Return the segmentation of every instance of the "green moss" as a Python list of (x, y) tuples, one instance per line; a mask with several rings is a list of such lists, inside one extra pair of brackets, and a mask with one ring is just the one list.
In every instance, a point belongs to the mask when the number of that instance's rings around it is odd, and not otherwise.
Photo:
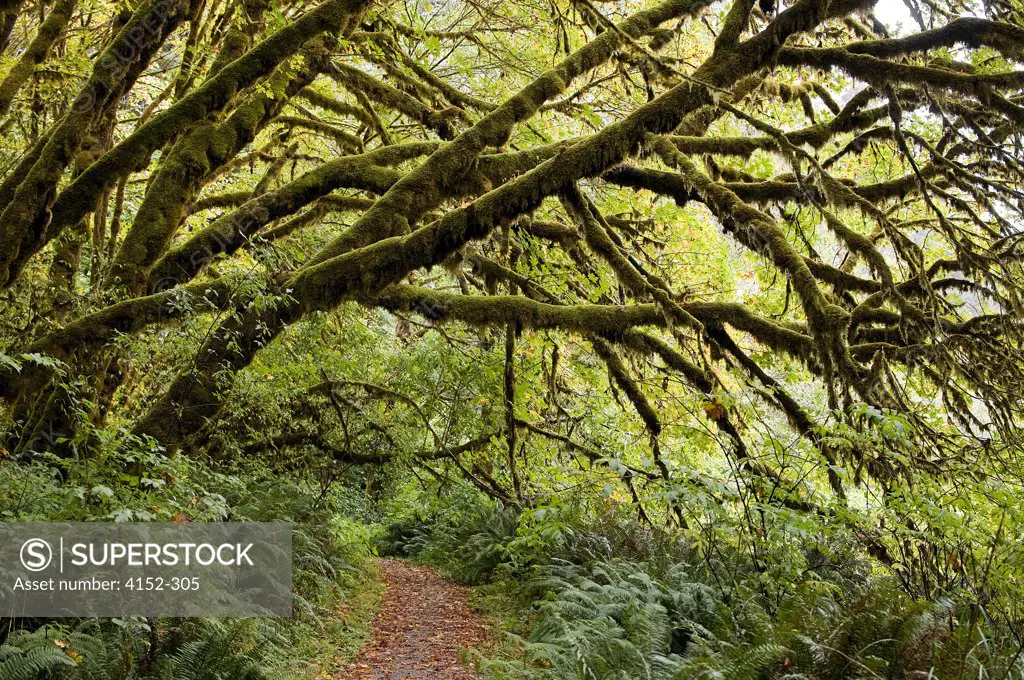
[[(350, 14), (362, 12), (366, 0), (328, 0), (278, 31), (221, 70), (200, 86), (138, 128), (79, 176), (53, 202), (50, 225), (44, 237), (26, 247), (5, 249), (0, 245), (0, 284), (10, 281), (8, 258), (17, 255), (20, 263), (64, 228), (86, 214), (97, 198), (120, 177), (144, 166), (153, 152), (189, 126), (226, 106), (240, 91), (273, 71), (281, 63), (318, 35), (339, 29)], [(7, 209), (11, 214), (5, 223), (6, 229), (20, 235), (29, 232), (31, 222), (42, 212), (39, 197), (52, 196), (56, 182), (68, 161), (65, 155), (77, 145), (80, 132), (72, 132), (72, 127), (83, 127), (73, 117), (64, 121), (61, 135), (51, 140), (46, 149), (53, 147), (44, 164), (41, 160), (18, 189), (19, 194), (26, 193), (26, 201)], [(101, 57), (93, 78), (113, 79), (115, 74), (102, 67), (107, 62)], [(166, 36), (159, 34), (152, 36), (150, 49), (155, 50)], [(180, 21), (187, 13), (184, 6), (181, 12), (170, 15)], [(150, 52), (142, 49), (139, 59), (148, 58)], [(169, 19), (167, 28), (174, 28)], [(16, 251), (8, 256), (7, 249)]]
[(137, 294), (143, 291), (146, 279), (159, 258), (164, 255), (195, 194), (210, 175), (237, 155), (274, 118), (291, 96), (306, 87), (316, 76), (319, 69), (317, 57), (322, 55), (324, 46), (315, 38), (303, 51), (309, 58), (309, 65), (293, 77), (288, 68), (280, 68), (268, 79), (267, 88), (253, 93), (222, 123), (206, 121), (194, 127), (174, 144), (163, 161), (115, 258), (108, 277), (109, 284), (120, 285)]
[(442, 293), (429, 289), (405, 285), (395, 285), (376, 295), (360, 299), (364, 304), (382, 307), (394, 312), (417, 312), (434, 321), (457, 320), (471, 325), (488, 326), (518, 324), (528, 328), (559, 328), (580, 333), (599, 334), (615, 336), (632, 327), (648, 325), (663, 326), (664, 320), (656, 306), (648, 304), (624, 306), (596, 305), (591, 304), (567, 306), (541, 302), (520, 296), (471, 296)]
[[(103, 119), (125, 91), (131, 86), (170, 33), (190, 14), (191, 2), (182, 0), (169, 4), (164, 0), (149, 0), (138, 7), (110, 44), (96, 59), (93, 70), (72, 107), (34, 151), (31, 164), (24, 163), (16, 173), (19, 182), (10, 189), (11, 201), (0, 211), (0, 286), (10, 285), (29, 258), (65, 227), (75, 224), (95, 206), (102, 189), (90, 195), (76, 197), (76, 215), (62, 221), (54, 218), (56, 191), (58, 183), (86, 138), (95, 121)], [(79, 181), (87, 175), (87, 171), (78, 176)], [(126, 59), (120, 52), (131, 56)]]
[(0, 85), (0, 117), (6, 115), (17, 93), (28, 80), (37, 66), (46, 59), (51, 47), (64, 30), (70, 20), (77, 0), (59, 0), (53, 7), (39, 28), (35, 38), (21, 54), (17, 62), (13, 65)]
[(396, 164), (433, 150), (438, 145), (427, 142), (386, 147), (356, 156), (346, 156), (324, 164), (278, 189), (251, 199), (238, 209), (216, 220), (162, 257), (148, 273), (148, 287), (189, 280), (217, 254), (235, 252), (263, 227), (274, 220), (289, 215), (340, 188), (356, 188), (382, 194), (400, 179), (401, 173), (377, 164)]
[[(553, 72), (535, 81), (397, 182), (339, 241), (330, 245), (286, 282), (294, 303), (282, 304), (268, 320), (253, 312), (221, 329), (225, 332), (260, 321), (263, 331), (257, 337), (237, 332), (234, 343), (213, 339), (199, 352), (201, 367), (177, 379), (168, 393), (140, 425), (140, 431), (168, 437), (168, 444), (178, 445), (185, 433), (218, 412), (221, 402), (210, 374), (237, 370), (250, 362), (260, 346), (280, 332), (280, 328), (312, 310), (332, 308), (342, 300), (372, 296), (420, 267), (438, 264), (472, 239), (482, 238), (503, 221), (534, 210), (546, 198), (580, 178), (598, 175), (637, 150), (647, 134), (670, 132), (691, 113), (713, 101), (707, 88), (684, 82), (626, 117), (437, 221), (403, 236), (401, 232), (449, 193), (448, 186), (463, 180), (487, 145), (501, 145), (517, 120), (532, 112), (577, 75), (605, 61), (622, 38), (617, 31), (607, 31), (564, 60)], [(771, 30), (763, 32), (726, 57), (714, 58), (694, 72), (697, 79), (723, 88), (763, 66), (789, 34), (812, 28), (825, 16), (841, 15), (864, 4), (861, 0), (834, 1), (825, 12), (815, 0), (803, 0), (781, 14)], [(666, 20), (695, 6), (685, 2), (669, 2), (627, 20), (625, 34), (650, 30), (652, 18)], [(817, 290), (808, 271), (800, 287)], [(787, 259), (790, 254), (777, 243), (773, 249)], [(373, 243), (348, 253), (349, 246)], [(800, 262), (786, 262), (798, 271)], [(815, 307), (825, 307), (823, 300), (815, 300)]]

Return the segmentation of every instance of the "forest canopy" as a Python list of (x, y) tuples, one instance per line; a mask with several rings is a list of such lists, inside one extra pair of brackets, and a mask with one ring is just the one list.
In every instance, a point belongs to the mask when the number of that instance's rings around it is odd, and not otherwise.
[[(757, 0), (443, 0), (138, 0), (2, 0), (0, 15), (0, 458), (22, 466), (42, 464), (66, 480), (71, 467), (140, 448), (234, 469), (258, 462), (279, 474), (361, 486), (375, 498), (388, 492), (388, 471), (427, 487), (460, 484), (521, 513), (576, 496), (695, 541), (726, 541), (783, 582), (794, 575), (768, 558), (769, 548), (822, 535), (841, 538), (916, 597), (958, 591), (1000, 622), (1021, 620), (1024, 366), (1024, 6), (1017, 0)], [(109, 474), (146, 476), (144, 456), (118, 457)]]

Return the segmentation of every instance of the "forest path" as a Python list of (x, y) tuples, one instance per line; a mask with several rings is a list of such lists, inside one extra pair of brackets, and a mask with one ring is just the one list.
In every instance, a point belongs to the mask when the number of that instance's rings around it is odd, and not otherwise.
[(336, 680), (392, 680), (415, 679), (448, 680), (473, 680), (478, 676), (459, 663), (459, 649), (483, 644), (487, 638), (487, 628), (481, 618), (468, 609), (465, 590), (438, 575), (433, 569), (399, 560), (381, 559), (379, 563), (385, 588), (380, 610), (373, 622), (371, 639)]

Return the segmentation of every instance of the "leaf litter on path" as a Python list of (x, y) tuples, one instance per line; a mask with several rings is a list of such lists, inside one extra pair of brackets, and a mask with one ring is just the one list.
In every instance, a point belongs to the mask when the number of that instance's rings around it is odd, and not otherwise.
[(475, 680), (477, 675), (460, 663), (460, 649), (483, 645), (488, 639), (487, 628), (482, 619), (467, 607), (465, 590), (438, 575), (433, 569), (403, 561), (386, 559), (380, 561), (383, 582), (386, 589), (379, 612), (372, 625), (372, 636), (352, 663), (335, 680)]

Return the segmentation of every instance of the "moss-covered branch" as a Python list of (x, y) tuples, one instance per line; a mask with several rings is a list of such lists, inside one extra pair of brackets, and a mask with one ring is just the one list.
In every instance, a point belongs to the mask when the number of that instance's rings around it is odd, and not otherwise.
[(1018, 91), (1024, 87), (1024, 71), (988, 72), (966, 72), (943, 67), (939, 65), (918, 65), (898, 62), (861, 53), (855, 53), (843, 48), (801, 48), (791, 47), (780, 51), (779, 62), (789, 66), (809, 66), (821, 69), (838, 68), (853, 77), (882, 89), (889, 85), (900, 84), (914, 87), (929, 86), (954, 92), (972, 94), (1019, 125), (1024, 121), (1024, 107), (997, 93), (999, 89)]
[(1024, 28), (1009, 23), (977, 17), (961, 16), (937, 28), (918, 32), (904, 37), (872, 40), (848, 44), (843, 48), (852, 53), (885, 58), (930, 51), (943, 47), (950, 48), (959, 45), (974, 48), (985, 46), (997, 50), (1010, 60), (1024, 61)]
[(372, 101), (398, 111), (429, 128), (436, 131), (441, 139), (450, 140), (455, 137), (455, 129), (452, 123), (462, 117), (461, 112), (456, 109), (437, 111), (426, 105), (413, 96), (377, 79), (360, 69), (343, 63), (338, 63), (333, 65), (329, 72), (338, 82), (354, 93), (361, 93)]
[(566, 306), (540, 302), (521, 296), (471, 296), (438, 292), (431, 289), (398, 284), (360, 302), (395, 312), (414, 312), (434, 321), (457, 320), (470, 325), (494, 326), (512, 323), (535, 329), (556, 328), (584, 334), (596, 334), (613, 336), (635, 326), (664, 325), (664, 320), (656, 305), (646, 304), (619, 306), (591, 304)]
[(477, 157), (489, 147), (503, 147), (516, 125), (534, 115), (541, 105), (564, 91), (574, 79), (607, 61), (621, 44), (624, 36), (640, 36), (667, 21), (680, 16), (701, 6), (699, 0), (669, 0), (637, 14), (622, 23), (620, 32), (608, 31), (592, 40), (510, 98), (433, 155), (385, 194), (379, 203), (359, 220), (345, 239), (327, 247), (312, 260), (319, 263), (342, 254), (347, 250), (364, 246), (383, 237), (405, 233), (422, 214), (433, 208), (475, 169)]
[[(706, 136), (672, 136), (668, 137), (682, 154), (702, 154), (738, 156), (746, 158), (758, 150), (777, 150), (779, 141), (772, 137), (722, 137)], [(841, 114), (826, 123), (822, 123), (799, 130), (784, 133), (787, 140), (796, 147), (806, 144), (819, 149), (840, 133), (856, 131), (872, 124), (885, 117), (888, 110), (886, 106), (878, 106), (870, 109), (856, 111), (846, 115)]]
[(58, 0), (38, 29), (36, 36), (12, 66), (0, 84), (0, 118), (6, 115), (15, 97), (33, 73), (36, 67), (46, 59), (51, 47), (62, 33), (70, 20), (76, 5), (76, 0)]
[[(58, 233), (60, 229), (49, 230), (54, 219), (50, 207), (54, 202), (58, 184), (97, 121), (104, 119), (123, 94), (131, 87), (170, 34), (192, 11), (193, 0), (149, 0), (139, 6), (96, 60), (91, 73), (69, 110), (33, 148), (4, 180), (0, 193), (6, 203), (0, 210), (0, 287), (10, 286), (28, 258)], [(99, 191), (87, 195), (77, 196), (77, 213), (65, 219), (63, 226), (75, 224), (95, 206)], [(86, 171), (78, 177), (79, 181), (87, 175)]]
[[(52, 154), (45, 154), (14, 195), (20, 199), (1, 214), (4, 224), (1, 242), (6, 244), (8, 235), (18, 235), (17, 248), (0, 247), (0, 285), (8, 285), (30, 256), (67, 226), (75, 223), (91, 209), (99, 195), (120, 177), (146, 166), (152, 153), (193, 123), (228, 105), (239, 91), (269, 74), (287, 58), (294, 54), (309, 40), (327, 31), (337, 31), (367, 4), (366, 0), (326, 0), (322, 4), (280, 30), (219, 71), (205, 83), (141, 126), (78, 176), (60, 195), (55, 197), (56, 184), (66, 164), (61, 157), (78, 146), (75, 141), (82, 133), (66, 134), (50, 140), (46, 147), (54, 147)], [(49, 208), (49, 222), (41, 229), (32, 228)], [(180, 21), (187, 7), (170, 15)], [(152, 0), (162, 6), (164, 0)]]
[(355, 465), (383, 465), (394, 462), (403, 462), (414, 464), (419, 461), (441, 460), (460, 456), (486, 447), (499, 432), (484, 434), (457, 445), (406, 453), (396, 451), (384, 453), (364, 453), (340, 447), (316, 432), (289, 432), (249, 443), (243, 447), (243, 455), (251, 456), (268, 451), (308, 447), (327, 454), (334, 462)]
[(169, 251), (148, 272), (148, 291), (190, 280), (217, 255), (234, 253), (266, 225), (275, 220), (290, 215), (339, 188), (356, 188), (382, 194), (402, 177), (402, 172), (386, 167), (432, 152), (438, 146), (431, 142), (413, 143), (382, 148), (360, 155), (343, 157), (324, 164), (275, 190), (249, 200), (238, 209), (223, 216), (196, 232), (183, 243)]
[[(255, 310), (232, 319), (199, 350), (197, 370), (179, 376), (138, 426), (139, 431), (160, 437), (172, 446), (221, 409), (223, 388), (214, 376), (224, 370), (235, 371), (249, 364), (259, 348), (304, 314), (315, 309), (330, 309), (343, 300), (368, 297), (393, 284), (417, 268), (437, 264), (471, 240), (486, 236), (499, 222), (535, 209), (544, 198), (579, 178), (599, 175), (635, 151), (648, 134), (670, 132), (690, 113), (713, 101), (708, 87), (687, 81), (531, 170), (435, 222), (404, 236), (393, 236), (355, 251), (337, 255), (329, 245), (313, 265), (304, 268), (287, 282), (290, 299), (274, 308)], [(352, 229), (365, 230), (367, 239), (393, 233), (395, 220), (418, 214), (436, 201), (445, 181), (465, 177), (467, 166), (487, 145), (501, 145), (515, 122), (565, 87), (565, 79), (558, 73), (573, 73), (596, 60), (599, 64), (617, 43), (616, 32), (607, 31), (589, 45), (607, 39), (596, 51), (579, 50), (554, 71), (536, 81), (398, 182)], [(695, 72), (696, 81), (722, 88), (766, 64), (791, 34), (812, 28), (830, 16), (840, 16), (865, 5), (861, 0), (843, 0), (829, 4), (826, 11), (818, 0), (802, 0), (780, 14), (770, 26), (735, 50), (712, 57)], [(671, 3), (656, 9), (669, 17), (690, 7)], [(633, 22), (633, 30), (647, 29), (650, 14), (643, 15), (643, 22)]]
[[(145, 328), (207, 311), (219, 310), (231, 307), (235, 284), (226, 280), (215, 280), (155, 293), (151, 295), (125, 300), (85, 315), (23, 348), (23, 353), (38, 354), (65, 361), (75, 354), (87, 354), (115, 340), (119, 335), (135, 333)], [(25, 365), (19, 373), (7, 366), (0, 368), (0, 398), (10, 399), (22, 392), (32, 393), (52, 374), (52, 370), (45, 366), (33, 363)]]
[(290, 69), (281, 67), (269, 78), (265, 88), (252, 94), (221, 123), (206, 119), (192, 128), (171, 147), (149, 187), (145, 198), (114, 259), (108, 278), (111, 284), (119, 285), (135, 293), (142, 292), (149, 271), (164, 253), (185, 214), (185, 210), (205, 179), (235, 156), (253, 140), (258, 132), (270, 122), (293, 95), (313, 81), (322, 67), (328, 46), (315, 39), (303, 50), (304, 66), (296, 75)]

